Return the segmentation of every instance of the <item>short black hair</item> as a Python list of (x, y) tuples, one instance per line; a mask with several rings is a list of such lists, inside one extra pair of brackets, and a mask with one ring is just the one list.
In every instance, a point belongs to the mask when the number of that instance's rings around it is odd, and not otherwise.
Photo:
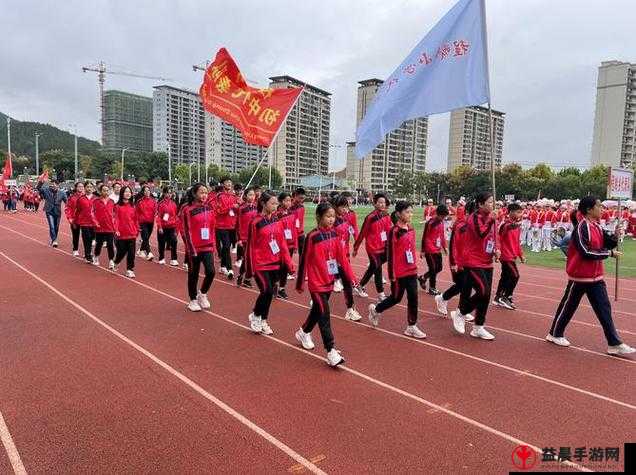
[(522, 210), (522, 207), (517, 203), (510, 203), (507, 207), (508, 213), (517, 211)]
[(306, 192), (304, 188), (300, 187), (298, 187), (293, 191), (292, 196), (305, 195), (306, 195)]
[(449, 215), (449, 211), (446, 205), (441, 204), (437, 206), (436, 211), (436, 215), (439, 216), (447, 216)]
[(386, 194), (381, 192), (377, 193), (373, 196), (373, 201), (374, 205), (379, 199), (384, 198), (385, 200), (386, 205), (389, 206), (390, 202), (390, 201)]
[(342, 191), (344, 192), (340, 193), (340, 196), (347, 198), (353, 198), (353, 194), (351, 192), (347, 191)]
[(220, 178), (219, 183), (222, 184), (226, 182), (227, 181), (231, 181), (231, 177), (227, 176), (224, 176)]

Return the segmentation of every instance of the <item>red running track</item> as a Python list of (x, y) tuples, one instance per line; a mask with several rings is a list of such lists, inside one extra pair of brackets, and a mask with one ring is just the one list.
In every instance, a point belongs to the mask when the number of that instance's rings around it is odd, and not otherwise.
[[(272, 310), (273, 339), (249, 334), (245, 322), (256, 294), (218, 279), (211, 290), (212, 313), (192, 314), (185, 310), (185, 272), (137, 260), (137, 279), (133, 282), (69, 257), (68, 236), (62, 235), (60, 251), (47, 247), (41, 216), (19, 215), (0, 220), (0, 269), (11, 277), (2, 306), (13, 310), (0, 318), (0, 357), (10, 371), (0, 384), (0, 407), (27, 471), (211, 471), (269, 471), (382, 472), (390, 471), (504, 473), (514, 468), (509, 457), (517, 443), (542, 446), (619, 446), (634, 439), (634, 410), (633, 361), (603, 356), (600, 328), (572, 325), (580, 350), (560, 349), (537, 340), (550, 321), (497, 309), (489, 314), (489, 323), (502, 326), (495, 342), (482, 342), (453, 335), (448, 320), (423, 314), (422, 326), (430, 337), (423, 343), (401, 337), (405, 310), (397, 307), (384, 315), (381, 332), (334, 317), (333, 325), (337, 343), (347, 358), (347, 366), (335, 371), (325, 366), (321, 349), (309, 353), (297, 347), (292, 334), (306, 315), (306, 296), (295, 296), (291, 302), (276, 301)], [(237, 412), (308, 463), (306, 468), (278, 446), (226, 412), (92, 318), (89, 314), (154, 356)], [(342, 297), (333, 295), (334, 315), (343, 316)], [(422, 311), (431, 311), (430, 299), (422, 297)]]

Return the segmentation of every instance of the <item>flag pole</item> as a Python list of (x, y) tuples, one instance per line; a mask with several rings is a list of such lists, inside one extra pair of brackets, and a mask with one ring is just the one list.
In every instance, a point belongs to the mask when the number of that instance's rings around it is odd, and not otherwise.
[[(615, 260), (615, 301), (618, 301), (619, 297), (619, 263), (620, 257), (616, 255)], [(618, 221), (617, 225), (620, 229), (621, 223), (622, 214), (621, 205), (621, 200), (619, 197), (618, 202)], [(620, 252), (622, 247), (621, 245), (621, 239), (618, 239), (617, 248)]]
[(487, 21), (486, 18), (486, 4), (485, 0), (481, 0), (482, 6), (481, 10), (483, 26), (483, 39), (486, 61), (486, 78), (488, 90), (488, 106), (490, 149), (490, 158), (492, 187), (492, 191), (495, 202), (497, 200), (496, 191), (495, 170), (496, 168), (494, 142), (495, 138), (494, 123), (491, 104), (492, 100), (490, 84), (490, 73), (488, 47)]

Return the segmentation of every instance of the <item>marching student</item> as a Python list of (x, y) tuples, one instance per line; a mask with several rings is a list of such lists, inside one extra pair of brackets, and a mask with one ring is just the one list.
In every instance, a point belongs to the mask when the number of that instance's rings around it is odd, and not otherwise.
[(299, 258), (302, 252), (305, 237), (304, 230), (305, 211), (304, 204), (306, 193), (304, 188), (298, 187), (292, 193), (292, 199), (293, 203), (289, 210), (295, 215), (295, 226), (298, 238), (297, 239)]
[(170, 266), (178, 266), (177, 253), (177, 222), (179, 218), (177, 216), (177, 206), (174, 200), (175, 194), (171, 187), (164, 187), (162, 191), (162, 196), (157, 206), (157, 216), (156, 218), (159, 259), (158, 263), (162, 265), (166, 264), (165, 257), (165, 250), (167, 245), (171, 255)]
[(449, 213), (448, 208), (444, 205), (439, 205), (436, 209), (435, 215), (425, 223), (421, 243), (421, 255), (425, 260), (428, 267), (428, 271), (417, 279), (422, 289), (426, 291), (426, 282), (429, 281), (429, 287), (427, 293), (435, 296), (440, 294), (436, 287), (436, 277), (443, 269), (442, 251), (446, 256), (447, 250), (445, 232), (445, 220)]
[[(333, 204), (336, 212), (336, 218), (334, 224), (334, 228), (340, 239), (346, 259), (350, 264), (350, 241), (355, 232), (350, 220), (349, 199), (343, 194), (336, 198)], [(356, 310), (353, 297), (353, 281), (348, 278), (344, 270), (339, 268), (337, 278), (334, 283), (334, 291), (337, 292), (343, 291), (347, 310), (345, 314), (345, 320), (358, 321), (362, 318), (358, 311)]]
[(555, 216), (555, 212), (549, 202), (546, 206), (544, 217), (544, 224), (542, 228), (542, 242), (541, 249), (547, 251), (552, 251), (552, 236), (553, 224)]
[[(426, 334), (417, 327), (418, 307), (417, 268), (417, 255), (415, 231), (411, 224), (413, 212), (413, 206), (408, 201), (398, 201), (395, 206), (394, 216), (396, 219), (396, 223), (389, 232), (387, 243), (387, 264), (389, 277), (391, 284), (391, 294), (377, 305), (369, 304), (369, 319), (373, 328), (378, 326), (382, 312), (401, 302), (405, 291), (407, 295), (407, 326), (404, 332), (405, 335), (420, 339), (426, 338)], [(443, 234), (443, 224), (440, 220), (440, 225)], [(439, 205), (438, 210), (443, 206)]]
[(276, 219), (275, 214), (278, 204), (276, 196), (263, 192), (259, 198), (258, 205), (259, 214), (249, 224), (246, 254), (246, 276), (250, 278), (254, 276), (260, 292), (252, 311), (248, 318), (252, 332), (270, 335), (274, 333), (268, 323), (268, 316), (276, 285), (279, 279), (281, 267), (285, 265), (290, 272), (294, 272), (295, 268), (287, 247), (287, 241), (284, 236), (282, 224)]
[(84, 195), (84, 184), (81, 182), (76, 182), (72, 193), (68, 198), (64, 211), (66, 217), (70, 224), (72, 236), (72, 253), (74, 257), (79, 257), (79, 250), (80, 228), (75, 222), (75, 214), (77, 202), (80, 196)]
[(79, 196), (75, 205), (74, 223), (79, 227), (83, 245), (85, 262), (93, 264), (92, 245), (95, 235), (95, 227), (96, 223), (93, 211), (94, 188), (91, 182), (86, 181), (84, 184), (84, 193)]
[(57, 248), (59, 244), (57, 240), (61, 216), (61, 202), (67, 204), (68, 200), (66, 193), (60, 189), (57, 180), (49, 180), (47, 171), (39, 179), (35, 188), (44, 201), (43, 210), (45, 214), (49, 228), (50, 240), (51, 247)]
[(141, 188), (136, 200), (135, 206), (139, 223), (142, 242), (140, 248), (138, 255), (144, 259), (151, 261), (154, 257), (151, 250), (149, 241), (152, 233), (157, 212), (157, 203), (151, 193), (150, 187), (145, 183)]
[(115, 269), (114, 259), (115, 255), (114, 250), (114, 235), (115, 231), (114, 210), (115, 204), (110, 197), (110, 189), (108, 185), (102, 184), (99, 188), (99, 197), (92, 200), (93, 207), (93, 211), (95, 218), (95, 247), (93, 261), (94, 266), (99, 266), (99, 258), (104, 242), (106, 245), (109, 262), (109, 269)]
[(623, 233), (622, 227), (617, 227), (617, 235), (613, 236), (603, 230), (599, 222), (602, 212), (601, 201), (593, 196), (586, 196), (580, 200), (577, 211), (572, 211), (571, 220), (574, 227), (571, 240), (568, 246), (568, 255), (566, 267), (568, 282), (546, 340), (560, 346), (568, 347), (570, 343), (564, 336), (565, 329), (578, 308), (583, 295), (586, 295), (603, 329), (608, 345), (607, 353), (613, 355), (623, 355), (635, 353), (635, 349), (622, 342), (616, 331), (611, 314), (611, 306), (604, 277), (603, 260), (609, 257), (618, 258), (623, 254), (615, 249)]
[(246, 189), (244, 193), (243, 202), (239, 207), (237, 219), (237, 259), (235, 266), (239, 268), (239, 272), (236, 283), (238, 287), (243, 286), (248, 288), (252, 288), (252, 284), (250, 279), (245, 279), (246, 265), (245, 252), (247, 244), (248, 230), (251, 220), (257, 215), (256, 196), (255, 188), (251, 187)]
[(523, 210), (519, 204), (513, 203), (508, 206), (508, 214), (507, 218), (499, 227), (499, 242), (501, 254), (500, 260), (501, 264), (501, 273), (493, 305), (500, 306), (512, 310), (516, 309), (513, 299), (513, 293), (519, 280), (519, 273), (516, 261), (518, 259), (525, 264), (525, 257), (520, 244), (521, 224)]
[(494, 206), (494, 199), (491, 192), (480, 192), (475, 199), (477, 209), (466, 219), (466, 229), (463, 241), (463, 264), (465, 271), (465, 282), (463, 290), (460, 296), (460, 303), (458, 311), (451, 312), (454, 330), (461, 334), (465, 334), (465, 316), (476, 310), (474, 325), (470, 333), (472, 337), (488, 340), (493, 340), (495, 337), (485, 329), (484, 325), (488, 308), (490, 302), (493, 271), (493, 258), (498, 259), (500, 254), (497, 244), (495, 216), (493, 212)]
[(217, 249), (219, 253), (220, 263), (220, 267), (219, 271), (231, 281), (234, 277), (234, 273), (232, 269), (231, 253), (232, 241), (232, 234), (236, 226), (236, 216), (239, 207), (237, 195), (234, 194), (232, 182), (229, 177), (223, 177), (220, 181), (222, 189), (217, 195), (216, 200), (216, 231)]
[(327, 353), (327, 363), (331, 366), (336, 366), (345, 362), (341, 354), (334, 346), (334, 339), (330, 323), (330, 314), (329, 299), (332, 292), (336, 276), (340, 272), (344, 275), (346, 280), (353, 282), (354, 276), (344, 250), (341, 239), (334, 227), (336, 215), (333, 205), (327, 202), (319, 204), (316, 209), (317, 228), (308, 233), (304, 242), (304, 248), (301, 254), (296, 285), (297, 291), (302, 294), (306, 275), (312, 303), (309, 314), (304, 324), (295, 334), (296, 338), (303, 347), (309, 350), (314, 348), (311, 333), (316, 324), (318, 324), (325, 349)]
[(365, 247), (369, 260), (369, 265), (363, 276), (360, 280), (359, 286), (355, 289), (359, 296), (364, 297), (368, 297), (364, 287), (373, 276), (376, 289), (378, 293), (378, 302), (386, 298), (383, 286), (382, 266), (386, 261), (386, 252), (385, 248), (388, 237), (388, 233), (391, 229), (393, 225), (390, 217), (386, 210), (389, 205), (389, 198), (383, 193), (377, 193), (373, 197), (374, 210), (365, 219), (357, 239), (355, 240), (353, 248), (353, 257), (356, 257), (363, 240), (365, 241)]
[(423, 219), (422, 224), (425, 223), (434, 217), (435, 213), (435, 207), (433, 199), (429, 199), (428, 198), (426, 207), (424, 208), (423, 215)]
[(139, 226), (136, 208), (133, 204), (133, 193), (130, 186), (126, 185), (120, 189), (120, 196), (118, 201), (114, 208), (114, 225), (117, 251), (115, 257), (113, 271), (116, 271), (118, 265), (126, 256), (126, 276), (130, 278), (135, 278), (134, 269), (136, 240), (139, 233)]
[[(283, 234), (287, 244), (291, 256), (297, 245), (297, 230), (295, 226), (295, 214), (289, 211), (292, 204), (292, 199), (289, 193), (283, 192), (278, 195), (279, 206), (275, 215), (280, 222), (283, 228)], [(283, 263), (281, 269), (278, 286), (277, 297), (284, 299), (288, 299), (285, 287), (288, 279), (291, 274)]]
[[(194, 312), (211, 308), (207, 295), (215, 276), (213, 252), (215, 248), (215, 213), (213, 208), (208, 205), (208, 189), (203, 183), (197, 183), (191, 187), (187, 203), (181, 211), (182, 229), (189, 262), (188, 271), (187, 287), (190, 300), (187, 309)], [(201, 264), (204, 268), (204, 277), (201, 287), (197, 289)]]
[(345, 218), (349, 221), (350, 226), (350, 234), (354, 241), (356, 240), (359, 234), (359, 230), (357, 220), (357, 214), (352, 208), (354, 200), (352, 194), (346, 191), (339, 195), (346, 198), (348, 203), (348, 211)]
[(117, 181), (112, 184), (112, 188), (111, 193), (108, 197), (114, 202), (112, 203), (117, 203), (119, 200), (120, 193), (122, 185), (118, 182)]

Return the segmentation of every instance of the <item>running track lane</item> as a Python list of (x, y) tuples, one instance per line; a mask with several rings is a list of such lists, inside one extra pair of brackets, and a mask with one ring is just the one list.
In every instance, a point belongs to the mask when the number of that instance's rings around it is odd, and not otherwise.
[[(13, 421), (12, 432), (28, 471), (37, 473), (94, 472), (96, 468), (110, 472), (203, 472), (214, 466), (219, 470), (249, 472), (257, 465), (266, 471), (281, 472), (296, 462), (266, 440), (193, 391), (170, 374), (98, 327), (77, 309), (18, 269), (4, 257), (0, 257), (0, 273), (16, 277), (3, 284), (2, 308), (10, 309), (0, 317), (2, 329), (0, 354), (3, 370), (0, 397), (6, 418)], [(24, 299), (27, 292), (38, 297), (34, 299)]]
[[(80, 264), (79, 261), (76, 265), (90, 269), (90, 267), (89, 267), (84, 264)], [(147, 264), (145, 265), (152, 266), (151, 264)], [(159, 276), (159, 273), (156, 275)], [(75, 262), (77, 262), (76, 260)], [(156, 266), (155, 267), (156, 269)]]

